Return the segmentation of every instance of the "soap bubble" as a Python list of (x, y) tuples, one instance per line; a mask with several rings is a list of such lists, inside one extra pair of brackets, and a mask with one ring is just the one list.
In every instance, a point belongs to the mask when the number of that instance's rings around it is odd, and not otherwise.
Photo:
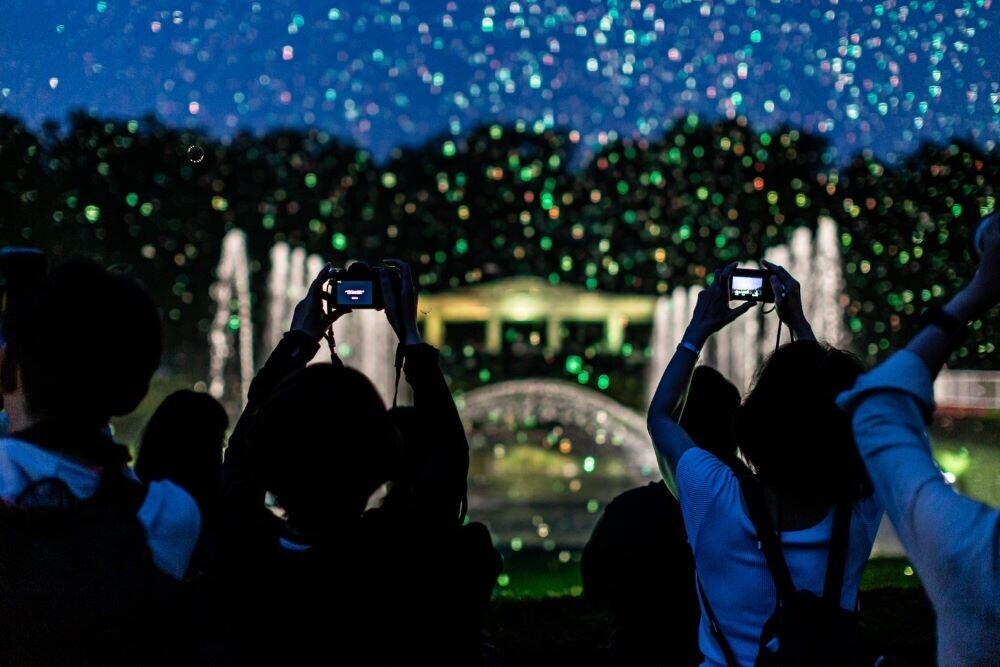
[(189, 161), (196, 164), (202, 162), (205, 156), (205, 151), (201, 147), (196, 145), (193, 145), (188, 148), (187, 153), (187, 157)]

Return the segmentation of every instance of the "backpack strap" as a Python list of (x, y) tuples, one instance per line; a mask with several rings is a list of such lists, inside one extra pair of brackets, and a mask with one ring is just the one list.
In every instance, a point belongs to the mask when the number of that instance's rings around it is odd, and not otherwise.
[(763, 491), (759, 481), (754, 476), (742, 476), (740, 480), (741, 490), (746, 501), (751, 521), (756, 531), (767, 564), (775, 584), (780, 602), (786, 604), (791, 601), (796, 591), (788, 566), (783, 554), (778, 534), (773, 526), (764, 498)]
[(4, 504), (21, 510), (38, 509), (53, 511), (64, 510), (96, 502), (120, 502), (131, 514), (137, 514), (145, 501), (148, 489), (141, 483), (129, 477), (123, 472), (104, 472), (93, 495), (82, 500), (74, 496), (65, 481), (56, 477), (46, 477), (29, 482), (11, 503)]
[[(764, 498), (762, 487), (758, 479), (752, 476), (740, 476), (739, 480), (742, 492), (747, 504), (750, 519), (754, 526), (778, 593), (779, 606), (790, 604), (797, 592), (782, 551), (779, 536), (773, 525)], [(847, 554), (852, 506), (845, 501), (835, 506), (833, 527), (824, 584), (823, 598), (839, 607)], [(773, 615), (763, 626), (759, 645), (758, 664), (768, 664), (760, 662), (760, 658), (765, 655), (768, 642), (779, 634), (778, 615)]]
[(96, 491), (88, 500), (95, 502), (109, 502), (113, 504), (119, 504), (127, 510), (129, 514), (136, 515), (146, 500), (148, 489), (144, 484), (128, 476), (124, 471), (108, 470), (102, 475), (100, 483)]
[[(759, 481), (749, 476), (740, 477), (741, 490), (747, 503), (750, 517), (761, 543), (764, 555), (778, 591), (779, 599), (787, 602), (795, 593), (796, 589), (781, 548), (780, 540), (772, 522), (764, 500), (763, 492)], [(831, 540), (824, 583), (823, 597), (839, 606), (850, 536), (851, 504), (842, 501), (835, 506)]]
[(835, 506), (831, 542), (824, 584), (823, 598), (839, 606), (843, 585), (850, 534), (850, 526), (852, 510), (850, 503), (842, 501)]
[(74, 496), (65, 481), (54, 477), (47, 477), (31, 481), (24, 487), (9, 506), (22, 510), (40, 509), (45, 510), (59, 510), (68, 509), (79, 504), (79, 500)]
[(702, 586), (699, 575), (696, 570), (696, 586), (704, 609), (709, 622), (711, 633), (722, 651), (727, 665), (727, 667), (739, 667), (739, 664), (731, 647), (724, 635), (713, 609), (710, 604)]

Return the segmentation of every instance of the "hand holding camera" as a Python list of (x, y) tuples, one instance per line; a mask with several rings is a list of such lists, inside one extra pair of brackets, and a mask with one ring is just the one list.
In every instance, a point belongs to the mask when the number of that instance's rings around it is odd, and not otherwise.
[(387, 318), (401, 343), (408, 345), (422, 342), (416, 323), (417, 294), (409, 265), (402, 260), (388, 259), (382, 265), (370, 266), (362, 262), (354, 262), (345, 269), (337, 269), (329, 264), (320, 271), (303, 300), (298, 304), (293, 315), (292, 330), (299, 330), (318, 340), (333, 322), (353, 310), (368, 309), (385, 310)]
[(350, 308), (335, 306), (327, 308), (323, 305), (330, 299), (325, 288), (337, 271), (331, 264), (327, 264), (319, 273), (312, 283), (303, 299), (296, 305), (293, 315), (290, 330), (303, 332), (312, 339), (319, 341), (323, 336), (330, 324), (349, 312)]
[(783, 267), (762, 259), (762, 263), (768, 271), (768, 278), (774, 297), (775, 306), (780, 320), (801, 340), (815, 340), (815, 336), (803, 310), (800, 283)]
[(329, 290), (327, 297), (331, 309), (367, 309), (382, 310), (386, 308), (385, 294), (391, 291), (391, 283), (387, 283), (385, 278), (398, 272), (398, 268), (389, 262), (382, 265), (370, 266), (363, 262), (354, 262), (345, 269), (336, 269), (328, 275)]
[(394, 270), (380, 273), (380, 278), (384, 300), (386, 316), (398, 339), (404, 345), (420, 344), (421, 339), (417, 325), (417, 291), (413, 283), (411, 268), (407, 263), (398, 259), (386, 259), (383, 263)]
[(756, 305), (756, 301), (747, 301), (733, 309), (729, 307), (733, 278), (737, 263), (733, 262), (715, 272), (713, 283), (700, 293), (690, 322), (684, 336), (683, 341), (701, 348), (710, 335), (720, 330)]

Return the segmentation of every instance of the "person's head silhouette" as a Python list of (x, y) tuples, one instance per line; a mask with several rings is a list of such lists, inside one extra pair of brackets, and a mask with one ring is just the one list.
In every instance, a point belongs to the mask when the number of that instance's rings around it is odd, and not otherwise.
[(179, 485), (191, 494), (204, 512), (215, 500), (220, 490), (222, 467), (222, 454), (228, 423), (228, 417), (222, 405), (210, 395), (183, 389), (170, 395), (158, 406), (145, 428), (135, 466), (136, 475), (145, 482), (167, 479)]
[(779, 348), (760, 369), (753, 387), (740, 410), (737, 421), (737, 440), (740, 448), (763, 481), (782, 493), (808, 502), (831, 503), (842, 500), (853, 501), (870, 493), (870, 483), (854, 443), (849, 418), (835, 406), (835, 396), (852, 386), (862, 371), (861, 363), (847, 352), (812, 341), (797, 341)]
[(45, 422), (92, 430), (102, 429), (111, 417), (131, 413), (146, 394), (153, 374), (159, 364), (161, 352), (161, 326), (156, 308), (144, 290), (134, 280), (107, 271), (91, 261), (75, 260), (54, 269), (45, 280), (19, 302), (16, 314), (5, 322), (5, 343), (0, 361), (0, 383), (12, 430), (20, 430)]
[(432, 435), (427, 430), (427, 426), (421, 418), (419, 411), (412, 406), (395, 406), (389, 410), (389, 415), (401, 436), (404, 446), (400, 472), (405, 475), (411, 474), (419, 462), (419, 454), (425, 445), (426, 439)]
[(263, 471), (267, 488), (285, 511), (291, 528), (312, 539), (321, 539), (327, 532), (361, 516), (372, 493), (396, 472), (400, 447), (399, 436), (378, 393), (367, 377), (354, 369), (317, 363), (297, 372), (284, 380), (258, 414), (251, 437), (263, 454)]
[(740, 406), (740, 391), (718, 371), (708, 366), (699, 366), (693, 372), (687, 395), (687, 399), (679, 423), (698, 446), (709, 451), (721, 460), (730, 461), (736, 457), (735, 418)]

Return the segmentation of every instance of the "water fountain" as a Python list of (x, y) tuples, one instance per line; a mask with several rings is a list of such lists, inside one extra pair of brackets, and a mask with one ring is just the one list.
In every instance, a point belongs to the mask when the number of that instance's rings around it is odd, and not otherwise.
[(457, 398), (470, 441), (469, 517), (487, 523), (497, 542), (517, 548), (582, 548), (605, 504), (622, 491), (659, 478), (644, 416), (596, 391), (560, 380), (510, 380), (475, 389)]
[[(801, 284), (804, 310), (818, 339), (836, 346), (846, 346), (849, 340), (843, 321), (843, 305), (841, 301), (844, 285), (836, 224), (831, 218), (822, 217), (814, 234), (804, 227), (794, 231), (790, 244), (771, 247), (765, 254), (766, 260), (786, 267)], [(778, 329), (777, 313), (765, 313), (763, 308), (756, 308), (712, 338), (703, 350), (702, 361), (716, 368), (730, 379), (744, 393), (748, 390), (759, 362), (774, 350)], [(649, 367), (649, 394), (650, 398), (662, 371), (680, 340), (692, 311), (698, 288), (677, 288), (671, 295), (658, 298), (654, 313), (652, 340), (652, 354)], [(902, 549), (890, 523), (883, 521), (873, 552), (877, 556), (897, 556), (902, 554)], [(788, 331), (783, 329), (782, 340), (788, 340)], [(745, 263), (749, 268), (757, 268), (753, 263)]]
[[(844, 345), (847, 340), (840, 297), (844, 288), (836, 225), (831, 218), (820, 218), (816, 233), (800, 227), (793, 234), (790, 244), (772, 247), (764, 254), (768, 261), (787, 267), (803, 287), (802, 291), (803, 307), (818, 338), (834, 345)], [(756, 308), (712, 338), (706, 346), (702, 358), (704, 363), (711, 365), (727, 376), (743, 393), (748, 389), (755, 370), (762, 359), (774, 350), (778, 329), (778, 314), (764, 312), (772, 306)], [(671, 295), (659, 297), (655, 308), (651, 341), (652, 353), (649, 371), (649, 394), (650, 398), (662, 371), (680, 340), (695, 305), (699, 288), (675, 288)], [(742, 263), (748, 268), (757, 268), (754, 263)], [(782, 334), (782, 340), (788, 340), (787, 328)]]
[[(470, 517), (487, 522), (501, 543), (520, 547), (577, 548), (585, 542), (603, 506), (622, 490), (659, 478), (651, 444), (646, 432), (644, 416), (595, 391), (559, 381), (531, 379), (502, 382), (471, 391), (457, 398), (471, 444)], [(211, 393), (235, 401), (234, 391), (227, 392), (226, 373), (230, 358), (238, 353), (240, 399), (244, 400), (253, 372), (253, 329), (250, 316), (249, 271), (244, 233), (235, 230), (226, 236), (213, 294), (218, 305), (212, 329)], [(765, 257), (789, 268), (802, 283), (804, 304), (818, 337), (840, 345), (846, 341), (839, 298), (843, 288), (836, 228), (832, 220), (822, 219), (815, 234), (805, 229), (796, 230), (789, 245), (770, 248)], [(395, 337), (382, 312), (363, 310), (350, 314), (334, 324), (339, 353), (348, 365), (355, 366), (371, 378), (387, 403), (393, 400)], [(288, 328), (294, 308), (325, 260), (280, 242), (271, 249), (266, 301), (267, 313), (262, 343), (264, 354), (274, 347)], [(709, 342), (702, 356), (745, 391), (760, 360), (774, 348), (778, 316), (756, 309)], [(684, 332), (701, 287), (679, 288), (657, 300), (652, 310), (652, 354), (649, 366), (649, 395)], [(882, 553), (896, 553), (890, 534), (875, 546)], [(407, 384), (401, 383), (401, 403), (406, 403)], [(230, 331), (239, 330), (235, 353)], [(316, 357), (325, 360), (325, 348)]]
[[(250, 279), (245, 234), (237, 229), (226, 234), (217, 274), (218, 278), (212, 292), (217, 308), (210, 335), (211, 353), (209, 391), (214, 396), (234, 404), (243, 405), (257, 364), (262, 364), (289, 328), (294, 308), (326, 262), (317, 254), (308, 255), (303, 248), (293, 248), (283, 242), (275, 243), (270, 252), (270, 270), (267, 283), (267, 313), (261, 349), (262, 358), (255, 358), (253, 344), (254, 331), (250, 307)], [(371, 379), (388, 405), (392, 400), (395, 381), (394, 364), (396, 337), (382, 311), (360, 310), (341, 318), (334, 326), (338, 353), (345, 363), (362, 371)], [(227, 366), (235, 355), (239, 361), (239, 394), (229, 387)], [(409, 395), (404, 381), (400, 383), (400, 400), (404, 402)], [(325, 344), (313, 362), (328, 360)], [(238, 347), (235, 353), (231, 333), (231, 329), (238, 329)]]
[(239, 230), (232, 230), (224, 237), (221, 256), (217, 271), (217, 281), (212, 287), (212, 295), (217, 305), (216, 312), (210, 331), (210, 378), (209, 391), (212, 396), (221, 399), (225, 397), (227, 385), (227, 364), (232, 355), (232, 345), (227, 330), (238, 329), (239, 371), (239, 382), (241, 402), (245, 400), (253, 374), (253, 325), (251, 314), (249, 279), (249, 267), (245, 234)]

